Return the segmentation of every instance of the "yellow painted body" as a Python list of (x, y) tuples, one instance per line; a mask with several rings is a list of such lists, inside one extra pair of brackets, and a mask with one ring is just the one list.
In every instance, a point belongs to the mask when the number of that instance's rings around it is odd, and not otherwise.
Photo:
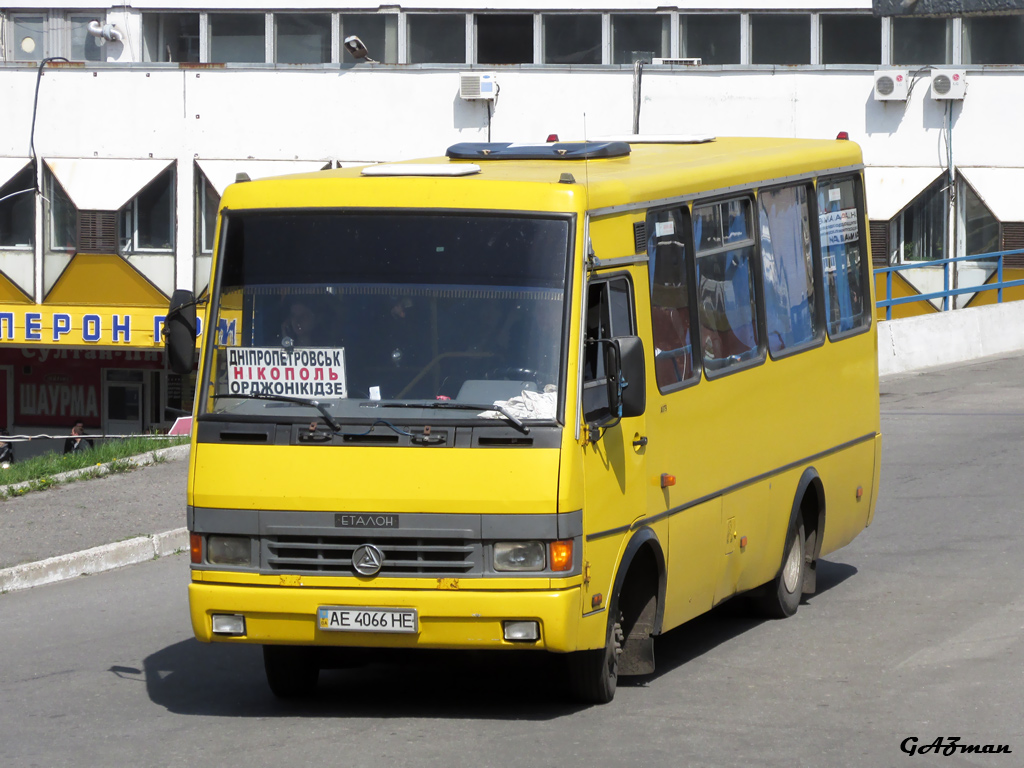
[[(189, 593), (194, 634), (203, 641), (447, 648), (534, 647), (563, 652), (604, 646), (609, 602), (625, 548), (636, 529), (649, 526), (659, 541), (667, 566), (663, 631), (679, 625), (726, 598), (770, 581), (778, 571), (797, 484), (805, 467), (814, 466), (824, 485), (827, 508), (821, 551), (823, 556), (850, 542), (871, 520), (877, 494), (880, 456), (877, 343), (873, 324), (866, 332), (798, 354), (666, 394), (659, 392), (655, 379), (648, 272), (644, 262), (610, 270), (629, 274), (636, 289), (636, 316), (646, 358), (646, 412), (607, 430), (598, 443), (586, 443), (586, 426), (577, 423), (581, 309), (586, 279), (585, 226), (599, 260), (634, 254), (633, 222), (644, 220), (647, 208), (617, 211), (616, 206), (672, 200), (825, 171), (857, 173), (861, 150), (853, 142), (720, 139), (710, 144), (634, 146), (629, 158), (583, 161), (483, 161), (481, 174), (459, 178), (367, 178), (350, 169), (232, 185), (221, 201), (229, 209), (346, 207), (530, 211), (576, 213), (564, 422), (560, 447), (425, 450), (416, 448), (200, 444), (193, 435), (188, 504), (206, 508), (342, 512), (554, 514), (583, 510), (583, 545), (574, 553), (584, 572), (574, 578), (360, 578), (195, 570)], [(391, 635), (317, 631), (315, 617), (319, 605), (417, 608), (422, 628), (418, 635)], [(501, 620), (538, 620), (542, 638), (535, 645), (503, 641)], [(211, 613), (243, 613), (248, 633), (238, 639), (211, 635)], [(676, 476), (675, 486), (661, 488), (662, 473)], [(572, 173), (576, 183), (558, 183), (564, 172)], [(646, 447), (633, 446), (640, 436), (649, 438)]]

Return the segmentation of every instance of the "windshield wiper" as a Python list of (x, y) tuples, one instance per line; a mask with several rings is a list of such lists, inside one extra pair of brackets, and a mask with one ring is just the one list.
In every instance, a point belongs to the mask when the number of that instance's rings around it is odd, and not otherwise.
[(268, 394), (249, 394), (243, 395), (221, 394), (214, 394), (212, 399), (251, 399), (286, 402), (301, 405), (311, 406), (317, 409), (321, 414), (328, 427), (335, 433), (340, 433), (342, 428), (338, 423), (334, 421), (326, 407), (316, 400), (310, 400), (282, 395)]
[(484, 411), (491, 411), (499, 413), (524, 434), (529, 434), (530, 428), (504, 406), (496, 403), (490, 404), (477, 404), (440, 400), (438, 401), (428, 401), (421, 403), (390, 401), (372, 401), (365, 404), (369, 406), (393, 407), (404, 408), (417, 408), (463, 410)]

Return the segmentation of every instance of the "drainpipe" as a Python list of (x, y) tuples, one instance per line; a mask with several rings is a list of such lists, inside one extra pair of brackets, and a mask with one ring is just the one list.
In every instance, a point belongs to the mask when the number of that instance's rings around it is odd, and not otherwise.
[(641, 58), (634, 62), (633, 83), (633, 125), (632, 132), (635, 136), (639, 134), (640, 109), (642, 100), (641, 95), (641, 85), (643, 62)]

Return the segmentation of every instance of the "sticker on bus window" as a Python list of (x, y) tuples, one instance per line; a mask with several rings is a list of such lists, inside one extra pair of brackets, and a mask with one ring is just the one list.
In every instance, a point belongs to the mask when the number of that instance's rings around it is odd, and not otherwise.
[(840, 187), (829, 188), (828, 192), (829, 202), (837, 202), (841, 201), (842, 191)]
[(856, 208), (850, 208), (837, 211), (819, 214), (819, 223), (821, 242), (822, 247), (832, 247), (859, 240), (859, 234), (858, 217)]
[(659, 238), (674, 235), (675, 231), (674, 226), (674, 220), (669, 220), (656, 222), (655, 227), (655, 235)]
[(265, 348), (228, 348), (227, 353), (228, 390), (231, 395), (245, 396), (255, 394), (282, 395), (301, 398), (347, 398), (345, 348), (303, 348), (299, 349)]

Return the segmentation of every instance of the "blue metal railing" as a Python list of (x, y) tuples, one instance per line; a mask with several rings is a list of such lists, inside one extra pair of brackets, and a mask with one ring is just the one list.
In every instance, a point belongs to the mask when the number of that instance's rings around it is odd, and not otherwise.
[[(876, 302), (876, 307), (886, 309), (886, 320), (892, 320), (892, 307), (899, 305), (934, 299), (942, 299), (942, 311), (950, 310), (950, 296), (993, 290), (997, 290), (997, 303), (1003, 303), (1003, 288), (1024, 286), (1024, 279), (1009, 281), (1003, 281), (1004, 256), (1024, 254), (1024, 249), (1018, 249), (967, 256), (918, 262), (910, 262), (873, 270), (875, 275), (886, 274), (886, 298)], [(943, 266), (943, 290), (941, 291), (897, 298), (892, 298), (892, 285), (894, 273), (912, 269), (933, 268), (938, 266)], [(950, 289), (951, 264), (966, 261), (977, 262), (996, 259), (996, 282)]]

